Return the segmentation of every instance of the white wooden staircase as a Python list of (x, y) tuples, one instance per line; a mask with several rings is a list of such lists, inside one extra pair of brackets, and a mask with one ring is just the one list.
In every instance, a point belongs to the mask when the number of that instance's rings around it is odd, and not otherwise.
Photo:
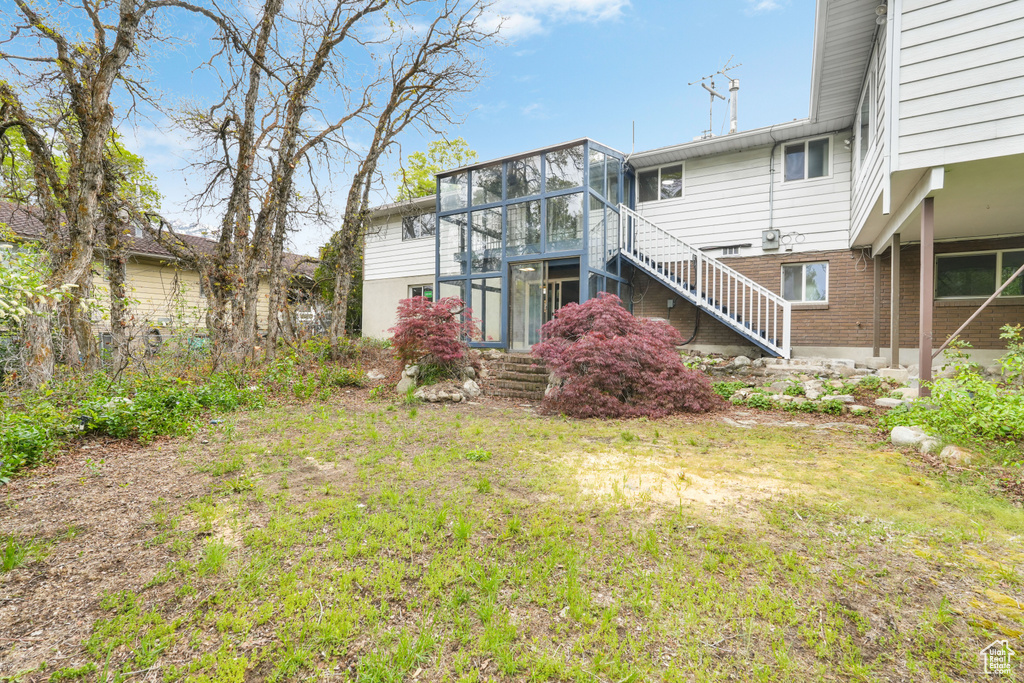
[(619, 252), (624, 259), (726, 326), (773, 356), (791, 358), (791, 303), (716, 259), (693, 247), (623, 205), (619, 206), (622, 221)]

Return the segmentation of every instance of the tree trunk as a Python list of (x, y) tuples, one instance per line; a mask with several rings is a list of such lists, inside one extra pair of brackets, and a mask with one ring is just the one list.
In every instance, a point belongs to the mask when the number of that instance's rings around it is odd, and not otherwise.
[(277, 214), (269, 267), (269, 294), (267, 332), (265, 356), (268, 361), (273, 360), (276, 355), (276, 351), (281, 329), (281, 317), (287, 313), (287, 283), (283, 270), (284, 245), (286, 233), (286, 211), (280, 210)]
[(23, 369), (22, 382), (27, 389), (38, 389), (52, 378), (54, 370), (54, 355), (53, 351), (51, 322), (53, 314), (52, 304), (44, 300), (31, 301), (31, 313), (26, 317), (22, 328), (23, 346), (22, 365)]

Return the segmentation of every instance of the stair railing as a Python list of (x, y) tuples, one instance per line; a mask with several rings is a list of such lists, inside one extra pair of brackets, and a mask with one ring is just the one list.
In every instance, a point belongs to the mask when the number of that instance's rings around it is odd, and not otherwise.
[(790, 358), (792, 303), (715, 258), (692, 246), (621, 204), (620, 252), (664, 284), (745, 337), (756, 341), (782, 357)]

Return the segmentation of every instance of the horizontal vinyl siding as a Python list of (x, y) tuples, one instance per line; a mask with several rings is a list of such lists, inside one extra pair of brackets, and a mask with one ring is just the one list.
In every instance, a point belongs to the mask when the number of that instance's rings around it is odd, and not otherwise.
[(402, 223), (399, 217), (380, 225), (375, 234), (372, 232), (366, 236), (364, 260), (364, 280), (371, 280), (410, 276), (427, 276), (432, 281), (435, 271), (435, 239), (431, 237), (402, 241)]
[(1024, 0), (915, 0), (905, 3), (902, 19), (900, 83), (899, 166), (901, 170), (959, 162), (1024, 152)]
[(857, 234), (882, 194), (886, 171), (886, 160), (888, 143), (887, 98), (888, 94), (886, 41), (883, 35), (876, 43), (871, 59), (875, 104), (871, 114), (874, 125), (868, 150), (864, 165), (853, 185), (852, 206), (851, 234)]
[[(769, 227), (769, 157), (771, 146), (705, 158), (687, 159), (684, 169), (684, 196), (679, 199), (650, 202), (638, 205), (638, 213), (695, 247), (751, 243), (754, 249), (743, 254), (760, 254), (762, 231)], [(794, 252), (846, 247), (850, 217), (850, 152), (841, 144), (846, 135), (833, 135), (830, 139), (832, 175), (827, 178), (787, 182), (782, 181), (782, 144), (776, 150), (776, 183), (774, 197), (774, 227), (784, 233), (797, 233), (804, 236), (804, 241), (794, 245)]]
[[(130, 315), (134, 318), (130, 332), (144, 331), (154, 325), (166, 326), (166, 319), (170, 319), (172, 325), (179, 326), (205, 328), (206, 298), (200, 294), (199, 275), (196, 271), (180, 269), (174, 265), (154, 261), (133, 259), (128, 262), (126, 270), (126, 285), (130, 302)], [(102, 275), (94, 277), (95, 296), (99, 309), (93, 318), (109, 326), (109, 289), (103, 264), (97, 263), (93, 270)], [(261, 279), (257, 298), (257, 320), (261, 329), (265, 329), (269, 311), (269, 285), (265, 279)]]

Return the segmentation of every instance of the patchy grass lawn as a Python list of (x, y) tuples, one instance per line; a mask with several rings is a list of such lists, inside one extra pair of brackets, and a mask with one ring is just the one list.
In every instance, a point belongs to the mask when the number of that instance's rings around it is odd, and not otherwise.
[(400, 407), (361, 402), (341, 406), (281, 406), (233, 417), (192, 440), (115, 451), (96, 445), (7, 488), (0, 518), (0, 680), (48, 680), (599, 681), (968, 681), (981, 677), (980, 649), (999, 637), (1024, 651), (1021, 575), (1024, 516), (1019, 508), (982, 490), (951, 483), (850, 424), (725, 424), (720, 416), (652, 421), (564, 421), (505, 404)]

